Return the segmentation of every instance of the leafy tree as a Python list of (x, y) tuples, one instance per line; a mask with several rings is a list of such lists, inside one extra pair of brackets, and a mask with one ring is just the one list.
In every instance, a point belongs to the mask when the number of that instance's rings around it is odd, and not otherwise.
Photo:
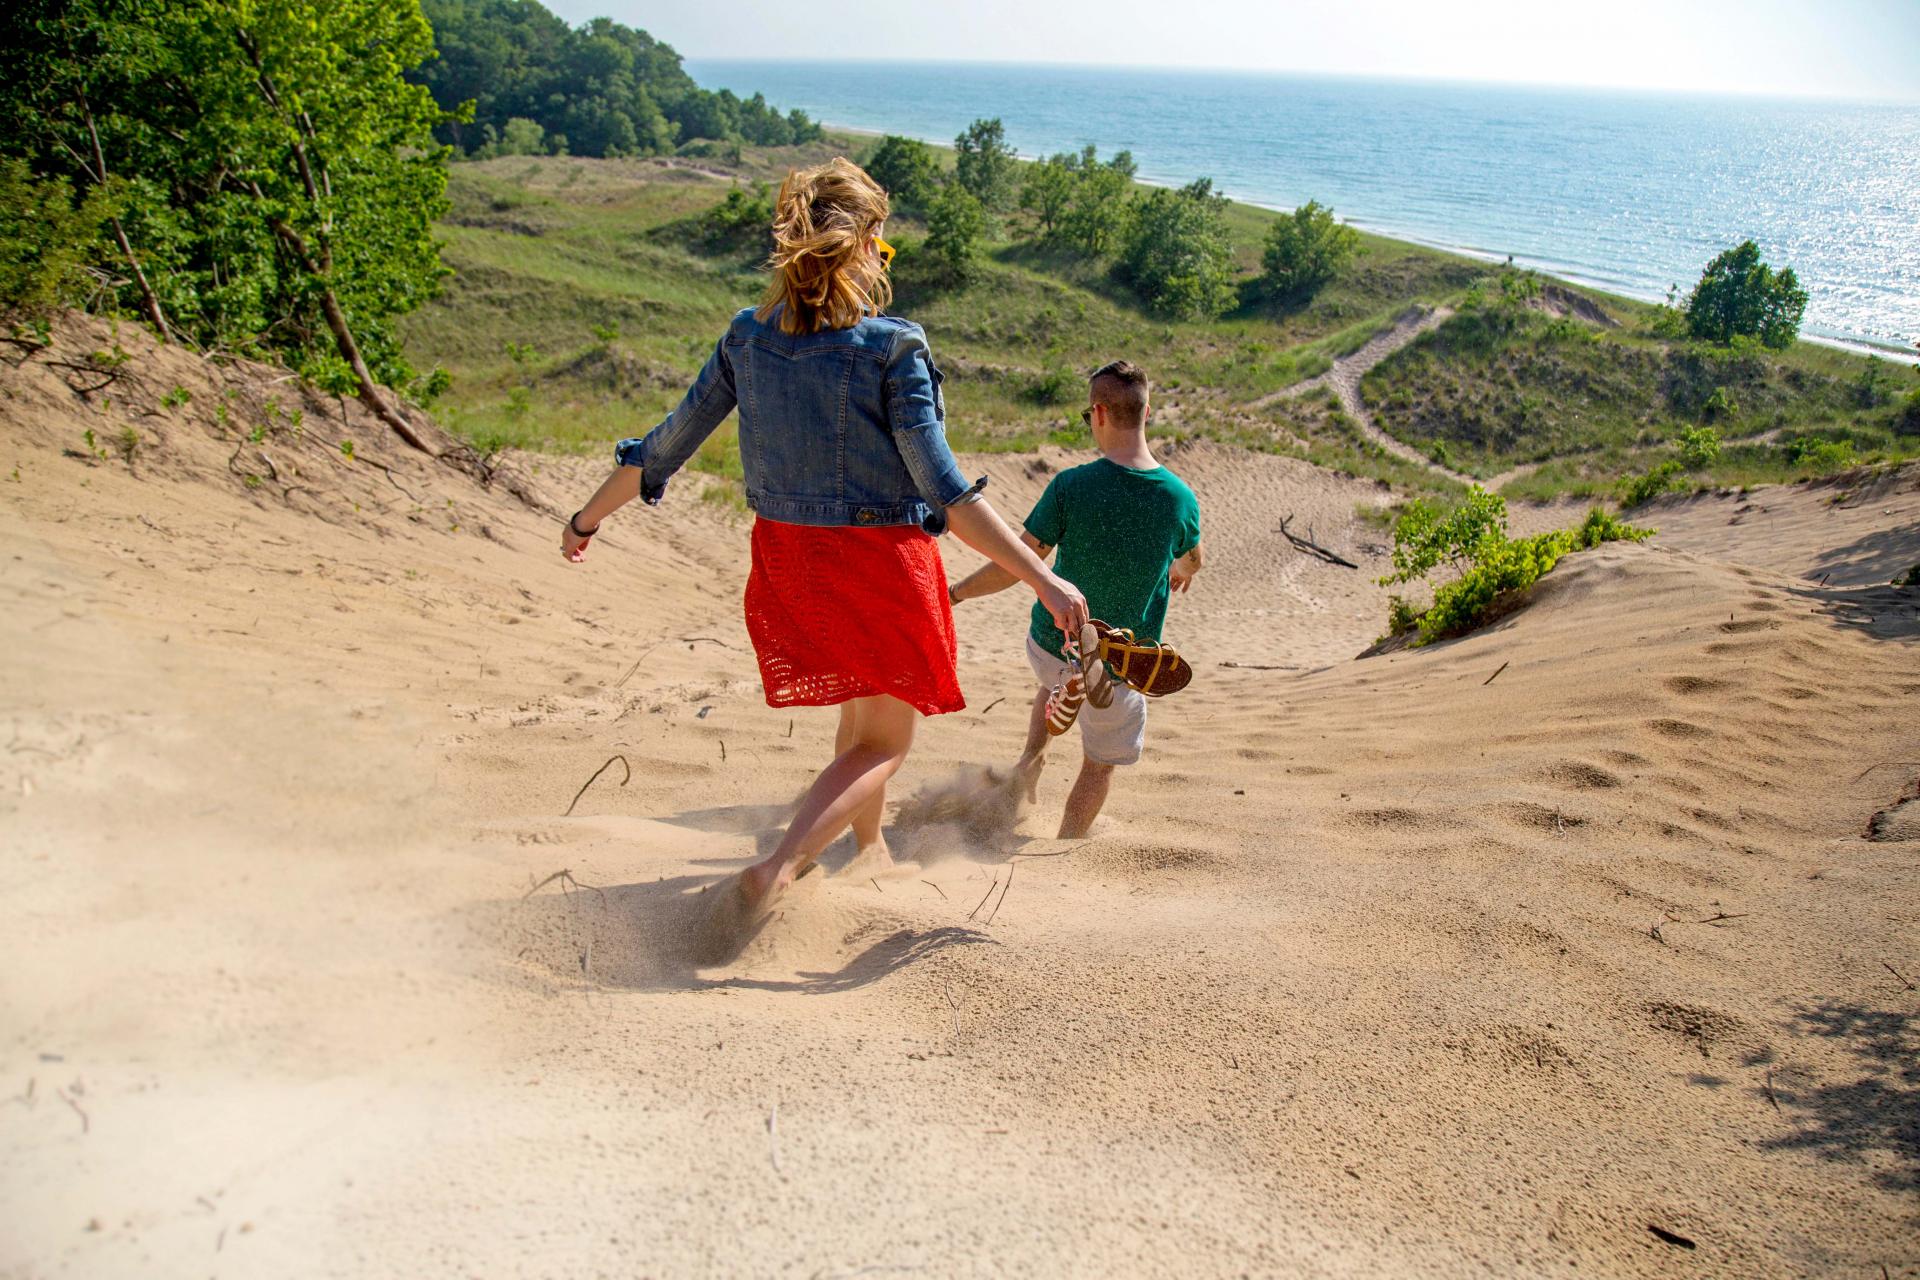
[(1057, 154), (1028, 167), (1019, 197), (1019, 207), (1035, 215), (1037, 238), (1049, 244), (1059, 239), (1063, 222), (1072, 206), (1079, 178), (1077, 157)]
[(957, 184), (948, 184), (942, 187), (928, 211), (928, 235), (923, 248), (937, 263), (946, 283), (964, 287), (976, 278), (978, 244), (985, 231), (985, 214), (979, 202), (969, 191)]
[(1115, 266), (1118, 276), (1132, 287), (1152, 312), (1174, 318), (1213, 319), (1233, 305), (1232, 257), (1224, 220), (1226, 196), (1212, 192), (1211, 180), (1203, 178), (1177, 190), (1157, 189), (1137, 201)]
[(1809, 298), (1790, 266), (1776, 273), (1761, 258), (1757, 245), (1751, 239), (1717, 256), (1710, 262), (1687, 302), (1685, 312), (1691, 335), (1727, 345), (1737, 337), (1757, 337), (1767, 348), (1782, 349), (1794, 342)]
[(987, 213), (999, 213), (1011, 207), (1015, 198), (1014, 180), (1016, 165), (1016, 156), (1006, 145), (1003, 125), (999, 118), (974, 120), (955, 140), (956, 151), (955, 180)]
[(64, 177), (36, 179), (25, 162), (15, 157), (0, 157), (0, 316), (19, 314), (43, 318), (60, 306), (76, 302), (85, 283), (85, 269), (101, 244), (103, 227), (115, 206), (106, 188), (94, 186), (76, 207), (70, 184)]
[(1343, 265), (1357, 253), (1360, 244), (1358, 232), (1335, 221), (1332, 210), (1310, 200), (1271, 226), (1263, 248), (1261, 286), (1274, 299), (1291, 300), (1309, 297), (1333, 279)]
[(15, 142), (40, 174), (65, 178), (83, 192), (125, 184), (125, 214), (108, 222), (140, 306), (163, 333), (169, 324), (201, 344), (280, 354), (328, 387), (352, 388), (408, 440), (426, 447), (376, 385), (409, 377), (390, 322), (434, 293), (443, 274), (432, 225), (444, 208), (445, 167), (429, 131), (443, 119), (428, 93), (401, 76), (431, 53), (431, 32), (411, 0), (274, 0), (270, 3), (170, 3), (165, 0), (30, 0), (8, 10), (0, 34), (0, 110), (18, 126)]
[(932, 148), (922, 141), (889, 134), (867, 158), (863, 168), (889, 194), (891, 206), (897, 212), (920, 214), (925, 212), (934, 200), (943, 179), (939, 162)]
[(1064, 241), (1088, 257), (1103, 257), (1116, 251), (1125, 235), (1133, 209), (1129, 192), (1134, 168), (1130, 153), (1122, 151), (1104, 165), (1081, 165), (1071, 203), (1062, 219), (1061, 234)]
[(1683, 428), (1676, 443), (1684, 466), (1690, 470), (1700, 470), (1710, 466), (1717, 461), (1721, 453), (1722, 441), (1719, 433), (1714, 427), (1705, 426), (1696, 428)]
[(603, 17), (574, 29), (534, 0), (424, 0), (440, 55), (411, 74), (449, 112), (470, 101), (475, 105), (471, 123), (449, 118), (439, 136), (464, 152), (473, 153), (504, 133), (508, 121), (516, 117), (534, 121), (551, 137), (559, 134), (573, 153), (589, 155), (658, 154), (695, 139), (780, 145), (817, 140), (821, 129), (798, 110), (781, 114), (757, 94), (745, 101), (726, 90), (710, 92), (700, 88), (685, 71), (675, 50), (644, 32)]

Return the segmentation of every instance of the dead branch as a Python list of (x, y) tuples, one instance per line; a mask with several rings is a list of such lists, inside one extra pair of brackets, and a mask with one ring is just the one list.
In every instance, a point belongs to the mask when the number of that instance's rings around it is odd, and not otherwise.
[(1908, 979), (1889, 963), (1883, 960), (1883, 966), (1898, 980), (1903, 984), (1903, 990), (1910, 991), (1917, 989), (1914, 981)]
[(1510, 662), (1503, 662), (1499, 668), (1483, 682), (1483, 687), (1492, 683), (1494, 679), (1506, 669), (1510, 664)]
[(82, 1131), (83, 1135), (90, 1133), (90, 1119), (87, 1113), (73, 1097), (65, 1089), (55, 1089), (58, 1095), (79, 1117), (82, 1124)]
[(1859, 773), (1852, 781), (1859, 782), (1873, 772), (1886, 767), (1920, 768), (1920, 761), (1885, 761), (1870, 766)]
[(985, 906), (987, 900), (999, 885), (999, 879), (996, 875), (986, 894), (969, 914), (967, 920), (972, 921), (980, 909)]
[(980, 710), (980, 714), (985, 715), (1002, 702), (1006, 700), (1004, 696), (995, 700)]
[(935, 888), (937, 893), (939, 893), (943, 900), (947, 900), (947, 896), (941, 888), (936, 883), (922, 878), (921, 882)]
[(616, 753), (600, 766), (583, 784), (562, 816), (571, 816), (578, 801), (597, 778), (616, 761), (621, 763), (625, 772), (620, 787), (627, 786), (631, 779), (631, 767), (623, 754)]
[(570, 887), (596, 892), (604, 907), (606, 898), (603, 888), (578, 881), (569, 870), (564, 868), (547, 876), (530, 887), (522, 896), (521, 901), (524, 901), (546, 885), (558, 881), (562, 884), (564, 893)]
[(1004, 905), (1005, 897), (1010, 890), (1017, 859), (1011, 859), (1009, 864), (1005, 887), (1001, 891), (1000, 897), (995, 903), (984, 924), (990, 927), (1000, 907)]
[(1310, 537), (1304, 538), (1291, 532), (1288, 526), (1294, 514), (1290, 513), (1282, 520), (1278, 530), (1296, 549), (1328, 563), (1351, 569), (1359, 569), (1358, 565), (1350, 561), (1313, 541)]
[(1782, 1111), (1773, 1087), (1774, 1070), (1770, 1067), (1766, 1073), (1765, 1084), (1765, 1093), (1768, 1100), (1778, 1114)]
[(1300, 670), (1298, 664), (1257, 664), (1228, 660), (1217, 664), (1222, 668), (1261, 671)]

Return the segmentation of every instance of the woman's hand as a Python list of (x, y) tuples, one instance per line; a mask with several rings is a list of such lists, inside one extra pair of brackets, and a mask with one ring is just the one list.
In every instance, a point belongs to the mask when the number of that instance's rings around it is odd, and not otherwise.
[(593, 533), (598, 531), (597, 527), (591, 532), (583, 536), (575, 532), (574, 519), (570, 518), (563, 526), (561, 545), (563, 556), (569, 563), (579, 563), (583, 562), (587, 546)]
[(1069, 581), (1049, 572), (1035, 587), (1037, 597), (1050, 614), (1058, 627), (1069, 637), (1078, 637), (1081, 628), (1089, 619), (1088, 605), (1081, 591)]

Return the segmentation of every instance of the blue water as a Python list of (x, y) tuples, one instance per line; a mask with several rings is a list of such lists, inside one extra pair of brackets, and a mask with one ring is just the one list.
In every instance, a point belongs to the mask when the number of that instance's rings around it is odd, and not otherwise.
[(977, 64), (688, 61), (698, 82), (802, 109), (829, 124), (948, 142), (975, 117), (1002, 117), (1010, 144), (1028, 157), (1095, 144), (1103, 154), (1130, 148), (1148, 181), (1177, 184), (1205, 175), (1234, 199), (1286, 209), (1314, 197), (1357, 226), (1400, 238), (1517, 262), (1618, 293), (1657, 301), (1676, 282), (1683, 297), (1712, 255), (1750, 237), (1774, 266), (1791, 265), (1811, 294), (1804, 333), (1913, 351), (1920, 338), (1920, 106), (1710, 97), (1254, 74)]

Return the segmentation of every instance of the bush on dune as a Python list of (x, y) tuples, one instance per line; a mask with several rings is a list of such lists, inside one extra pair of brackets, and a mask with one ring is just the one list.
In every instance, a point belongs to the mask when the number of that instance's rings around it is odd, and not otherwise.
[(1513, 596), (1552, 570), (1563, 556), (1610, 541), (1647, 539), (1653, 531), (1626, 524), (1599, 508), (1593, 508), (1581, 526), (1517, 539), (1507, 538), (1505, 501), (1475, 485), (1461, 504), (1448, 512), (1421, 500), (1411, 501), (1395, 526), (1394, 573), (1379, 580), (1383, 586), (1430, 578), (1443, 562), (1455, 569), (1457, 576), (1433, 588), (1433, 605), (1421, 612), (1400, 595), (1390, 598), (1388, 634), (1398, 636), (1418, 629), (1417, 645), (1464, 634), (1492, 619)]

